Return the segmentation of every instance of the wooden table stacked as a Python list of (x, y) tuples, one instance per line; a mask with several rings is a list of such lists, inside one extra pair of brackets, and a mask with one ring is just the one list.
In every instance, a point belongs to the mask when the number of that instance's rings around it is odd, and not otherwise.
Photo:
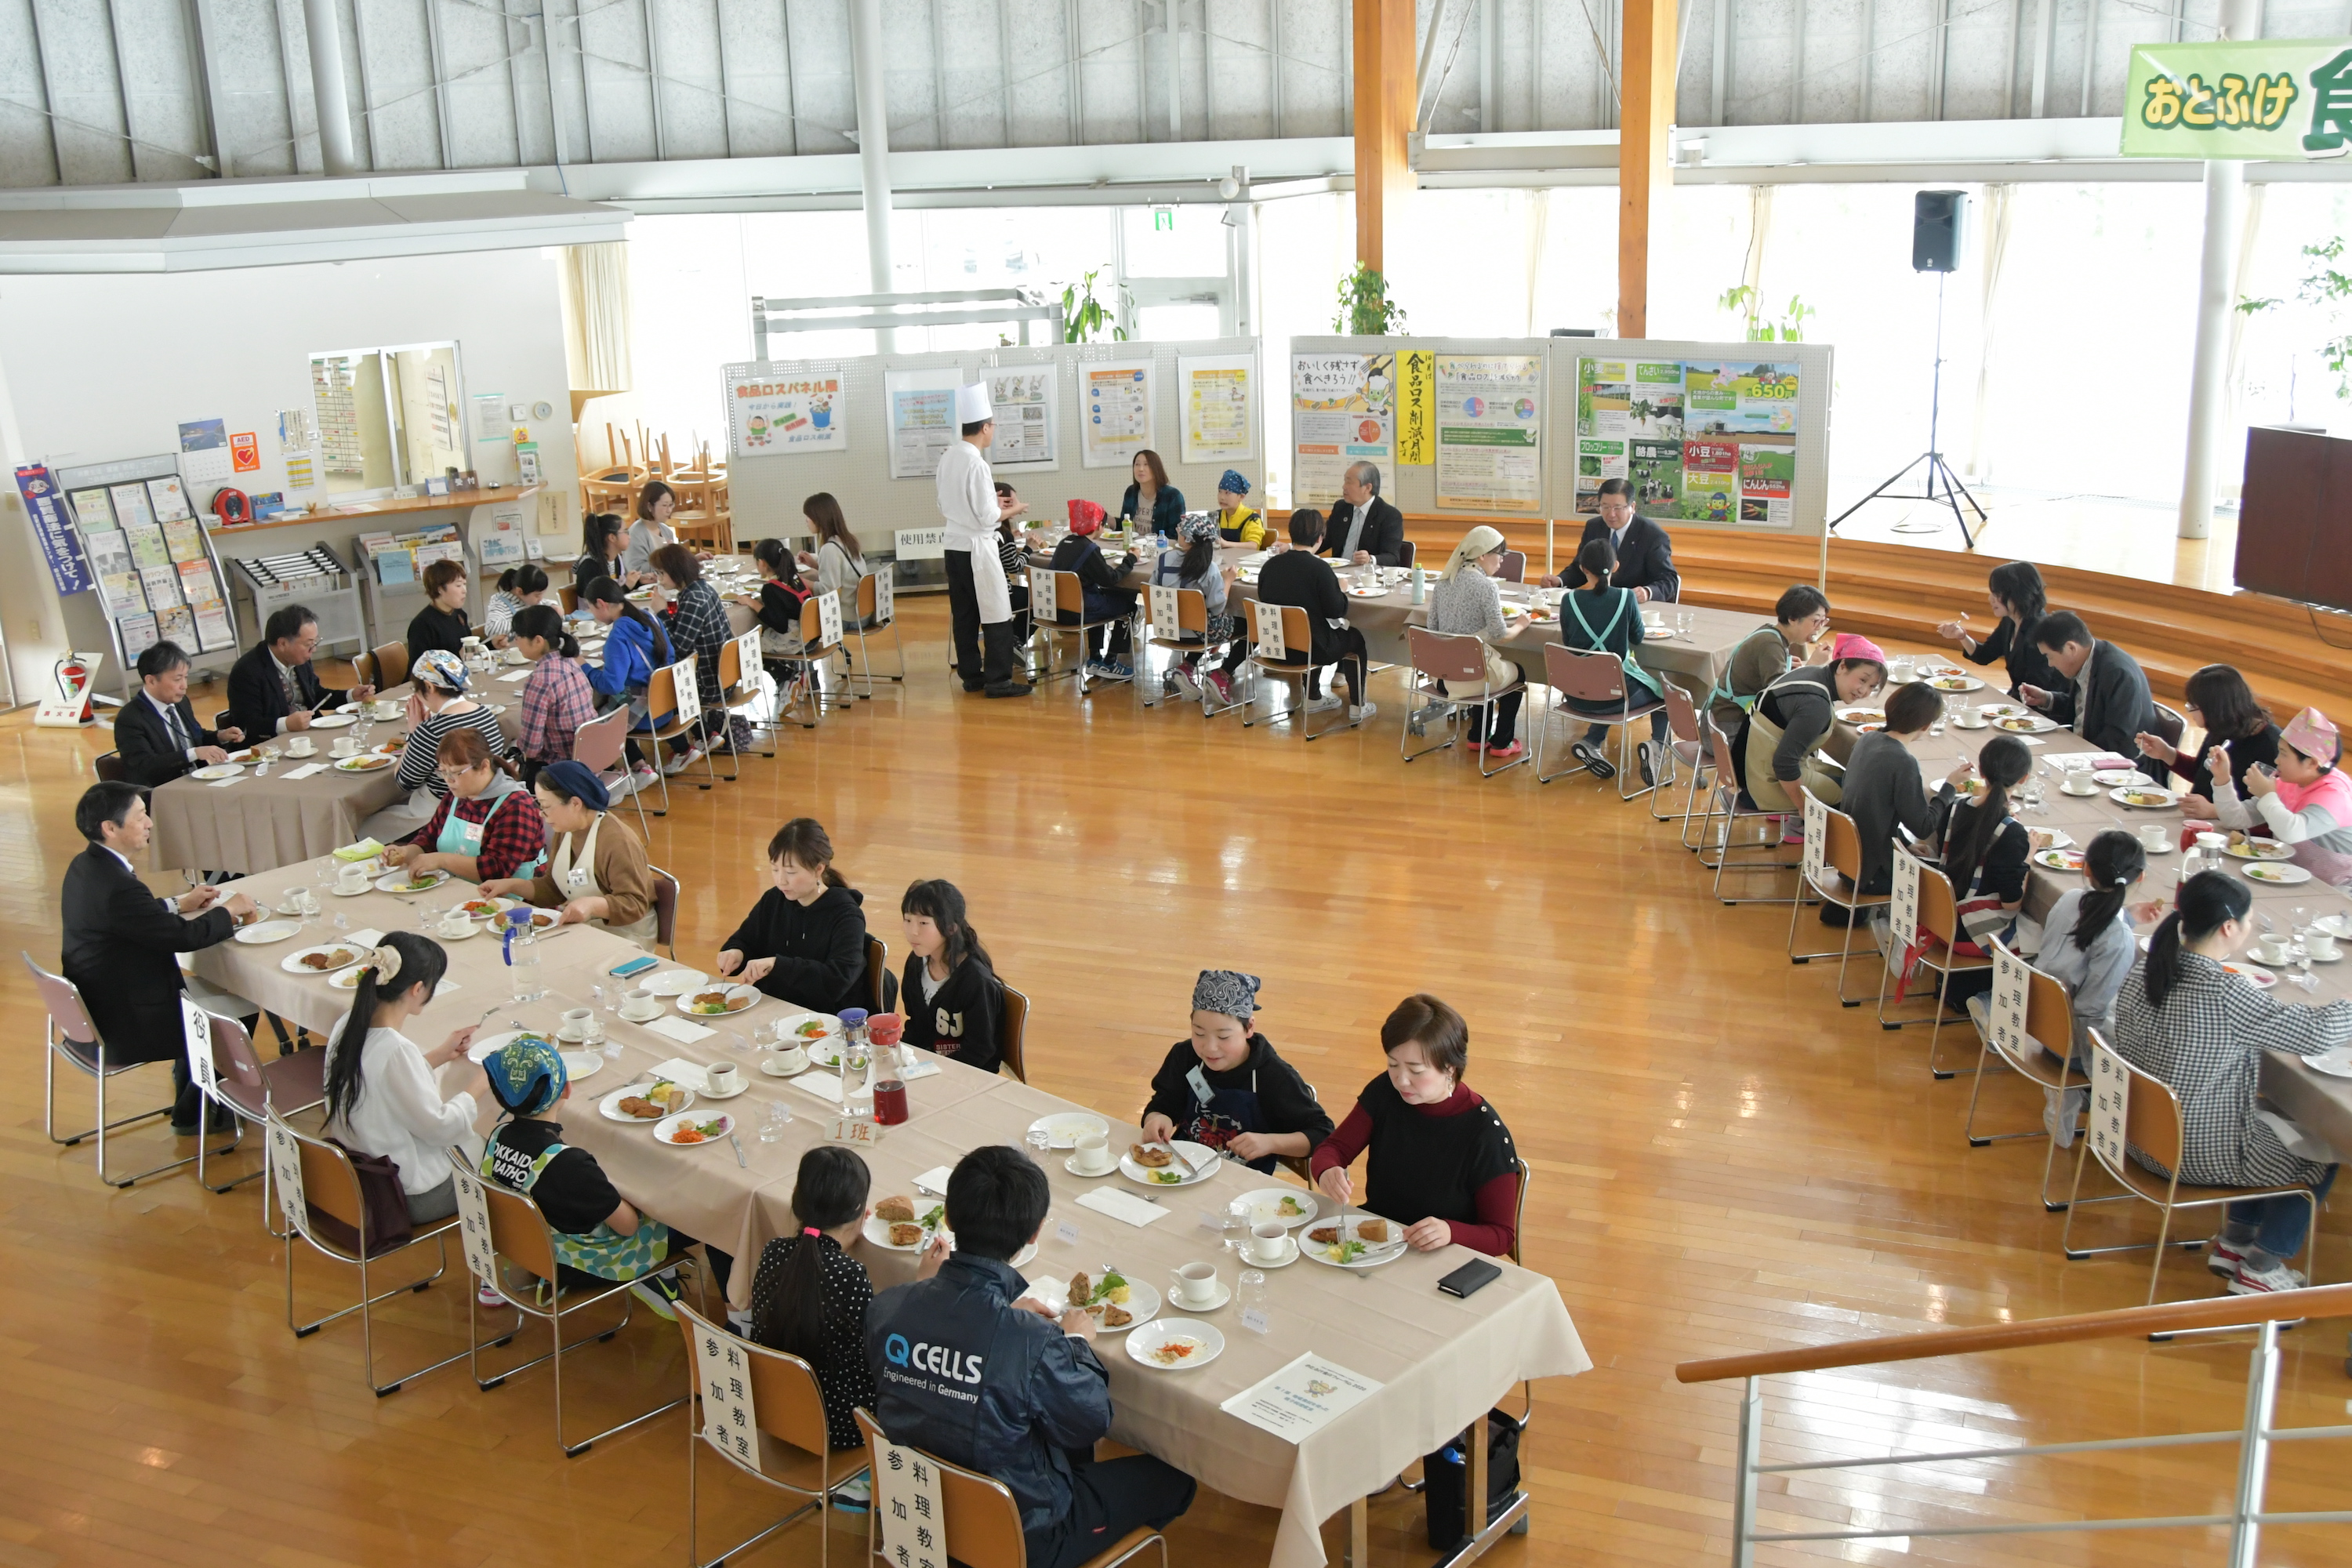
[[(1591, 1364), (1552, 1280), (1502, 1262), (1502, 1278), (1465, 1300), (1438, 1293), (1435, 1280), (1475, 1256), (1456, 1246), (1359, 1272), (1306, 1258), (1267, 1271), (1266, 1331), (1244, 1329), (1237, 1308), (1162, 1308), (1163, 1315), (1203, 1317), (1225, 1336), (1223, 1353), (1200, 1367), (1164, 1371), (1138, 1364), (1111, 1332), (1097, 1344), (1110, 1376), (1118, 1440), (1168, 1459), (1225, 1495), (1284, 1510), (1272, 1562), (1283, 1568), (1321, 1564), (1320, 1521), (1384, 1487), (1413, 1459), (1451, 1439), (1521, 1379), (1580, 1373)], [(748, 1012), (716, 1019), (710, 1036), (686, 1043), (612, 1015), (600, 1015), (618, 1053), (578, 1080), (564, 1115), (565, 1142), (591, 1151), (621, 1191), (666, 1221), (735, 1254), (734, 1304), (745, 1305), (761, 1247), (791, 1224), (789, 1200), (800, 1155), (833, 1129), (832, 1101), (761, 1071), (751, 1032), (799, 1010), (766, 998)], [(1226, 1163), (1199, 1184), (1150, 1191), (1165, 1216), (1139, 1227), (1077, 1204), (1087, 1188), (1108, 1184), (1143, 1197), (1148, 1190), (1119, 1176), (1076, 1177), (1057, 1151), (1045, 1159), (1055, 1199), (1028, 1279), (1044, 1281), (1112, 1266), (1166, 1294), (1171, 1271), (1187, 1261), (1211, 1261), (1229, 1289), (1244, 1262), (1227, 1247), (1221, 1218), (1234, 1197), (1278, 1181)], [(938, 1071), (908, 1081), (911, 1117), (866, 1151), (877, 1198), (903, 1194), (929, 1207), (914, 1181), (985, 1143), (1020, 1144), (1030, 1124), (1049, 1114), (1082, 1112), (1108, 1123), (1115, 1149), (1140, 1136), (1135, 1124), (918, 1051)], [(427, 1045), (489, 1013), (485, 1030), (524, 1027), (552, 1036), (564, 1009), (591, 1005), (594, 985), (616, 998), (622, 987), (607, 971), (640, 950), (595, 928), (572, 926), (542, 940), (542, 997), (516, 1004), (498, 942), (481, 936), (448, 942), (449, 980), (405, 1032)], [(737, 1097), (697, 1101), (694, 1113), (730, 1115), (744, 1163), (724, 1138), (688, 1148), (657, 1142), (649, 1127), (606, 1120), (595, 1103), (672, 1058), (698, 1065), (734, 1059), (749, 1082)], [(1220, 1409), (1221, 1403), (1311, 1351), (1382, 1385), (1373, 1395), (1295, 1444)], [(195, 955), (204, 978), (320, 1033), (332, 1028), (348, 1010), (349, 994), (280, 963), (301, 943), (345, 936), (332, 929), (271, 945), (226, 943)], [(449, 905), (471, 889), (453, 882), (429, 895), (370, 894), (328, 901), (352, 930), (419, 929), (423, 904)], [(862, 1242), (855, 1249), (881, 1288), (912, 1278), (915, 1255)], [(309, 864), (253, 876), (237, 887), (269, 903), (314, 877)], [(761, 1141), (769, 1106), (781, 1102), (793, 1116), (773, 1142)]]

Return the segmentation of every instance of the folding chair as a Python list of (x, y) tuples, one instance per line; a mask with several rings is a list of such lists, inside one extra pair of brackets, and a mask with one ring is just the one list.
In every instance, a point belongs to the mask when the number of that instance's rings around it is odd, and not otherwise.
[[(2069, 1259), (2154, 1247), (2147, 1301), (2155, 1302), (2167, 1246), (2202, 1249), (2210, 1237), (2172, 1242), (2170, 1230), (2174, 1211), (2268, 1197), (2300, 1196), (2312, 1205), (2304, 1252), (2309, 1283), (2316, 1284), (2317, 1195), (2300, 1184), (2248, 1187), (2182, 1185), (2177, 1173), (2184, 1157), (2185, 1126), (2178, 1098), (2168, 1084), (2125, 1060), (2095, 1028), (2088, 1030), (2088, 1054), (2092, 1061), (2092, 1131), (2082, 1139), (2061, 1247)], [(2082, 1207), (2135, 1198), (2157, 1207), (2162, 1215), (2156, 1241), (2079, 1249), (2071, 1244), (2071, 1223)], [(2079, 1194), (2084, 1166), (2095, 1159), (2125, 1191), (2084, 1201)], [(2159, 1176), (2126, 1152), (2126, 1144), (2172, 1173)], [(2120, 1126), (2120, 1137), (2102, 1135), (2102, 1120)]]
[[(546, 1363), (551, 1365), (554, 1389), (556, 1441), (567, 1458), (576, 1457), (602, 1439), (638, 1426), (686, 1403), (688, 1396), (677, 1397), (574, 1444), (563, 1438), (562, 1354), (612, 1340), (631, 1320), (635, 1307), (625, 1301), (620, 1322), (567, 1346), (563, 1342), (564, 1321), (659, 1275), (673, 1272), (688, 1257), (674, 1253), (628, 1280), (599, 1281), (599, 1288), (561, 1286), (551, 1227), (533, 1199), (485, 1178), (463, 1161), (463, 1150), (452, 1149), (458, 1215), (468, 1268), (475, 1278), (495, 1289), (514, 1310), (549, 1324), (551, 1347), (548, 1352), (509, 1368), (486, 1380), (480, 1374), (478, 1352), (508, 1343), (515, 1335), (483, 1345), (478, 1335), (476, 1292), (468, 1291), (469, 1369), (481, 1391), (494, 1390), (516, 1374)], [(542, 1283), (543, 1289), (526, 1287), (519, 1293), (509, 1288), (503, 1265), (509, 1263)]]
[(869, 1014), (877, 1015), (890, 1011), (896, 998), (897, 980), (889, 972), (887, 944), (869, 931), (866, 940), (867, 1008)]
[[(296, 1249), (290, 1237), (284, 1248), (287, 1321), (298, 1340), (356, 1311), (362, 1316), (364, 1372), (371, 1389), (380, 1398), (397, 1391), (404, 1383), (465, 1358), (470, 1352), (460, 1351), (381, 1384), (375, 1381), (373, 1356), (373, 1306), (404, 1293), (424, 1291), (446, 1273), (446, 1237), (458, 1225), (456, 1217), (415, 1227), (407, 1240), (396, 1243), (370, 1239), (359, 1177), (348, 1153), (336, 1143), (293, 1129), (274, 1108), (264, 1115), (276, 1198), (289, 1229), (323, 1257), (358, 1268), (360, 1300), (304, 1325), (295, 1321), (293, 1265)], [(429, 1240), (439, 1247), (439, 1264), (429, 1277), (373, 1293), (369, 1277), (372, 1263)], [(320, 1215), (338, 1221), (359, 1239), (351, 1248), (320, 1235)]]
[[(1030, 609), (1034, 630), (1045, 634), (1048, 640), (1041, 681), (1075, 674), (1081, 696), (1088, 690), (1088, 658), (1091, 632), (1118, 625), (1129, 617), (1116, 615), (1091, 620), (1085, 617), (1083, 583), (1075, 572), (1056, 572), (1048, 567), (1029, 567)], [(1079, 658), (1075, 669), (1055, 670), (1054, 664), (1059, 654), (1061, 635), (1075, 633), (1079, 645)], [(1065, 614), (1075, 617), (1067, 622), (1061, 619)]]
[(862, 677), (853, 673), (851, 679), (862, 679), (866, 687), (866, 696), (871, 699), (875, 680), (866, 641), (868, 634), (889, 630), (899, 671), (886, 678), (894, 684), (905, 682), (906, 661), (895, 615), (895, 566), (885, 573), (870, 573), (860, 578), (856, 589), (855, 634), (857, 637), (859, 667), (866, 672)]
[(1136, 677), (1133, 682), (1138, 701), (1146, 708), (1158, 706), (1162, 686), (1151, 677), (1149, 656), (1152, 649), (1170, 653), (1171, 679), (1175, 661), (1188, 656), (1199, 656), (1201, 703), (1205, 717), (1229, 710), (1230, 706), (1219, 707), (1204, 675), (1213, 658), (1230, 647), (1230, 641), (1210, 641), (1205, 595), (1201, 591), (1157, 584), (1147, 588), (1142, 605), (1147, 619), (1137, 642)]
[(819, 1568), (828, 1562), (829, 1542), (824, 1510), (833, 1490), (868, 1470), (854, 1449), (836, 1454), (831, 1446), (822, 1389), (814, 1369), (803, 1359), (739, 1337), (679, 1302), (676, 1310), (687, 1349), (689, 1383), (688, 1564), (703, 1568), (697, 1542), (698, 1455), (706, 1444), (742, 1473), (803, 1500), (787, 1515), (709, 1561), (714, 1568), (814, 1512), (818, 1517)]
[(1585, 763), (1548, 774), (1543, 772), (1542, 755), (1554, 715), (1570, 720), (1576, 726), (1604, 724), (1619, 728), (1620, 759), (1617, 767), (1621, 802), (1634, 799), (1656, 787), (1654, 784), (1629, 793), (1623, 785), (1633, 773), (1633, 726), (1665, 705), (1661, 698), (1648, 697), (1637, 701), (1621, 659), (1614, 654), (1571, 649), (1560, 643), (1543, 644), (1548, 684), (1565, 697), (1593, 705), (1616, 703), (1614, 711), (1584, 713), (1550, 704), (1538, 716), (1537, 783), (1546, 784), (1556, 778), (1591, 770)]
[[(730, 722), (740, 715), (755, 735), (764, 731), (770, 738), (763, 757), (774, 757), (774, 709), (765, 723), (752, 716), (754, 711), (768, 701), (759, 626), (749, 631), (726, 642), (719, 650), (719, 679), (721, 689), (721, 704)], [(730, 782), (740, 778), (740, 757), (730, 750)]]
[(556, 591), (561, 613), (568, 618), (575, 615), (579, 607), (579, 590), (575, 584), (557, 584)]
[(612, 796), (625, 793), (635, 798), (641, 823), (641, 839), (649, 839), (649, 824), (638, 783), (627, 761), (626, 750), (631, 715), (626, 704), (578, 727), (573, 735), (573, 759), (592, 770)]
[[(691, 655), (671, 665), (653, 669), (647, 681), (647, 728), (631, 731), (632, 736), (652, 742), (648, 752), (661, 785), (664, 805), (654, 814), (667, 816), (670, 804), (667, 782), (668, 774), (661, 760), (660, 743), (682, 738), (693, 745), (702, 745), (701, 708), (695, 657)], [(703, 758), (709, 780), (696, 786), (708, 792), (719, 779), (707, 746), (703, 746)], [(669, 723), (662, 726), (654, 716), (667, 711), (671, 716)]]
[[(1891, 900), (1888, 893), (1866, 894), (1860, 891), (1861, 853), (1858, 830), (1850, 816), (1822, 802), (1802, 785), (1798, 786), (1804, 810), (1806, 844), (1798, 897), (1792, 904), (1788, 947), (1791, 963), (1804, 964), (1815, 958), (1841, 957), (1836, 986), (1842, 1007), (1858, 1007), (1867, 997), (1847, 997), (1842, 985), (1852, 953), (1852, 936), (1863, 910), (1885, 907)], [(1822, 901), (1846, 910), (1849, 917), (1840, 949), (1798, 953), (1794, 938), (1808, 887)]]
[[(44, 1110), (45, 1131), (54, 1144), (70, 1147), (94, 1136), (97, 1140), (97, 1167), (102, 1181), (111, 1186), (127, 1188), (135, 1182), (195, 1163), (198, 1156), (191, 1154), (120, 1178), (110, 1173), (105, 1159), (108, 1132), (156, 1117), (168, 1117), (174, 1108), (173, 1102), (110, 1121), (106, 1104), (110, 1080), (149, 1062), (109, 1063), (106, 1047), (89, 1020), (78, 987), (61, 975), (45, 971), (25, 952), (21, 955), (47, 1011)], [(92, 1079), (96, 1085), (97, 1125), (92, 1129), (60, 1138), (55, 1131), (55, 1068), (60, 1058)]]
[[(1312, 663), (1312, 629), (1307, 612), (1301, 606), (1252, 602), (1251, 610), (1255, 634), (1249, 663), (1255, 676), (1252, 694), (1239, 705), (1244, 710), (1244, 727), (1254, 727), (1257, 720), (1248, 711), (1259, 703), (1265, 676), (1299, 682), (1285, 710), (1266, 719), (1269, 724), (1290, 721), (1294, 732), (1307, 742), (1361, 726), (1362, 720), (1344, 718), (1318, 731), (1313, 728), (1306, 694), (1312, 677), (1322, 669), (1335, 668), (1338, 662)], [(1288, 653), (1295, 648), (1302, 654), (1302, 663), (1288, 663)]]
[(266, 1158), (257, 1170), (217, 1186), (205, 1181), (207, 1154), (226, 1154), (240, 1146), (246, 1122), (265, 1128), (269, 1113), (291, 1117), (324, 1106), (325, 1050), (310, 1047), (265, 1062), (257, 1057), (245, 1026), (237, 1019), (205, 1013), (208, 1028), (205, 1052), (199, 1053), (193, 1030), (189, 1039), (191, 1077), (208, 1100), (234, 1115), (238, 1124), (236, 1142), (225, 1150), (208, 1151), (204, 1141), (199, 1142), (196, 1177), (210, 1191), (220, 1194), (257, 1177), (264, 1181), (264, 1216), (266, 1225), (268, 1204), (268, 1163)]
[(374, 672), (378, 678), (373, 683), (381, 690), (399, 686), (409, 679), (409, 660), (406, 644), (400, 642), (388, 642), (374, 648), (371, 656)]
[(1507, 550), (1504, 553), (1500, 570), (1497, 580), (1523, 584), (1528, 557), (1525, 552), (1515, 550)]
[(355, 679), (358, 683), (375, 686), (381, 689), (387, 683), (381, 682), (373, 652), (362, 651), (353, 656), (352, 665)]
[[(2046, 1212), (2063, 1212), (2068, 1204), (2053, 1200), (2048, 1188), (2058, 1146), (2044, 1128), (2002, 1134), (1977, 1135), (1972, 1122), (1986, 1075), (1988, 1057), (1994, 1053), (2032, 1084), (2061, 1095), (2062, 1115), (2066, 1090), (2089, 1090), (2090, 1079), (2070, 1064), (2075, 1028), (2070, 996), (2062, 983), (2029, 964), (1999, 939), (1994, 940), (1995, 992), (1977, 1021), (1982, 1043), (1964, 1133), (1970, 1147), (1980, 1148), (2000, 1142), (2040, 1137), (2047, 1142), (2040, 1195)], [(2007, 994), (2022, 1002), (2021, 1016), (2012, 1002), (1997, 1015), (1992, 1005)], [(1979, 1011), (1973, 997), (1969, 1008), (1973, 1018)]]
[[(1779, 897), (1725, 899), (1719, 891), (1725, 869), (1737, 869), (1744, 875), (1757, 870), (1777, 871), (1796, 868), (1800, 863), (1779, 858), (1783, 815), (1764, 811), (1743, 788), (1732, 755), (1732, 740), (1715, 724), (1711, 715), (1701, 715), (1714, 771), (1708, 812), (1700, 823), (1697, 853), (1701, 866), (1714, 871), (1714, 896), (1726, 904), (1788, 902)], [(1738, 826), (1742, 821), (1759, 822), (1766, 830), (1763, 837), (1752, 845), (1734, 842)], [(1774, 858), (1732, 866), (1729, 860), (1734, 850), (1769, 849)], [(1714, 844), (1716, 860), (1706, 860), (1710, 832), (1719, 805), (1724, 819)]]
[[(2157, 732), (2178, 751), (2188, 728), (2184, 715), (2158, 700), (2153, 704), (2157, 714)], [(2183, 770), (2184, 776), (2194, 768), (2194, 759), (2190, 757), (2189, 768)]]
[[(822, 670), (834, 654), (841, 651), (844, 631), (839, 616), (837, 592), (813, 595), (802, 605), (800, 616), (801, 652), (772, 661), (782, 666), (798, 666), (799, 673), (791, 684), (799, 696), (787, 705), (785, 691), (778, 694), (777, 716), (780, 722), (788, 706), (805, 710), (806, 716), (796, 720), (803, 729), (814, 729), (827, 706), (841, 708), (855, 700), (855, 693), (840, 699), (826, 699), (822, 689)], [(833, 613), (828, 626), (828, 605)]]
[(674, 941), (677, 904), (680, 892), (680, 884), (673, 875), (661, 868), (649, 866), (654, 889), (654, 910), (656, 922), (656, 943), (668, 948), (672, 960), (676, 959)]
[[(1957, 954), (1955, 948), (1963, 936), (1949, 878), (1938, 868), (1927, 864), (1900, 840), (1893, 846), (1895, 883), (1899, 887), (1907, 876), (1917, 876), (1916, 931), (1926, 938), (1890, 925), (1889, 944), (1918, 947), (1914, 964), (1936, 972), (1937, 978), (1932, 1018), (1889, 1021), (1885, 1015), (1885, 969), (1883, 965), (1878, 1018), (1884, 1029), (1896, 1029), (1923, 1021), (1931, 1021), (1929, 1066), (1934, 1079), (1948, 1079), (1956, 1074), (1940, 1067), (1940, 1030), (1945, 1018), (1950, 977), (1957, 973), (1983, 971), (1992, 966), (1993, 959)], [(1890, 893), (1890, 905), (1903, 901)]]
[[(986, 1474), (955, 1466), (910, 1445), (893, 1445), (870, 1413), (860, 1407), (856, 1416), (867, 1439), (869, 1463), (878, 1477), (887, 1461), (883, 1451), (893, 1447), (928, 1460), (938, 1478), (943, 1521), (944, 1558), (968, 1568), (1028, 1568), (1019, 1505), (1005, 1484)], [(1157, 1545), (1160, 1568), (1168, 1568), (1165, 1539), (1147, 1526), (1139, 1526), (1081, 1563), (1078, 1568), (1115, 1568)], [(877, 1536), (877, 1509), (868, 1510), (868, 1557), (881, 1553), (882, 1541)]]
[(1025, 1024), (1032, 1005), (1028, 997), (1016, 989), (1000, 982), (1002, 995), (999, 1025), (1000, 1067), (1025, 1085)]
[[(1481, 711), (1481, 734), (1492, 735), (1497, 702), (1511, 692), (1526, 689), (1523, 679), (1500, 689), (1487, 689), (1478, 697), (1454, 696), (1443, 688), (1449, 681), (1459, 687), (1488, 686), (1485, 643), (1476, 636), (1439, 634), (1422, 627), (1407, 627), (1409, 652), (1405, 721), (1401, 727), (1400, 755), (1407, 764), (1430, 752), (1452, 748), (1459, 738), (1463, 710), (1475, 708)], [(1448, 736), (1441, 744), (1412, 752), (1409, 742), (1415, 733), (1425, 733), (1425, 716), (1430, 710), (1419, 706), (1424, 700), (1443, 714)], [(1494, 777), (1528, 760), (1524, 748), (1520, 756), (1491, 770), (1482, 751), (1477, 764), (1482, 777)]]
[[(1667, 775), (1660, 784), (1670, 784), (1675, 770), (1685, 767), (1690, 771), (1684, 807), (1679, 815), (1685, 848), (1695, 847), (1690, 837), (1691, 818), (1696, 807), (1700, 773), (1710, 765), (1697, 707), (1687, 691), (1671, 679), (1662, 679), (1670, 733), (1666, 752)], [(1666, 790), (1660, 788), (1652, 803), (1651, 814), (1654, 821), (1676, 820), (1676, 815), (1670, 810), (1663, 815), (1656, 810), (1657, 801), (1666, 797)]]

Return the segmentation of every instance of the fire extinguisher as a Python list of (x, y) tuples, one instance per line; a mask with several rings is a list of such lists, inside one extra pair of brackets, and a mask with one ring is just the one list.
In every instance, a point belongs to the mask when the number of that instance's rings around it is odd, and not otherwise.
[(89, 692), (94, 684), (91, 669), (82, 662), (78, 655), (69, 654), (56, 662), (53, 674), (60, 702), (70, 702), (79, 692), (82, 700), (77, 721), (81, 723), (94, 722), (94, 705)]

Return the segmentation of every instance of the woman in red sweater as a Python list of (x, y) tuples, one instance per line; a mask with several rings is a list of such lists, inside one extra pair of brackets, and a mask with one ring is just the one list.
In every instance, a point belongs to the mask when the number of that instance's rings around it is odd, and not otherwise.
[(1405, 1239), (1415, 1250), (1432, 1251), (1454, 1243), (1491, 1256), (1506, 1256), (1514, 1245), (1521, 1168), (1509, 1132), (1489, 1103), (1461, 1082), (1467, 1060), (1467, 1025), (1455, 1010), (1433, 995), (1415, 993), (1398, 1005), (1381, 1028), (1388, 1071), (1364, 1087), (1354, 1108), (1312, 1154), (1310, 1167), (1318, 1188), (1344, 1205), (1355, 1199), (1348, 1165), (1369, 1147), (1364, 1209), (1403, 1226)]

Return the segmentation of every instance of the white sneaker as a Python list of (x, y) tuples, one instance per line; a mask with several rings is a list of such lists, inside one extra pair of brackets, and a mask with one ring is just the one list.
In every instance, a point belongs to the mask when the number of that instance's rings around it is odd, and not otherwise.
[(685, 752), (677, 754), (665, 763), (661, 771), (665, 775), (675, 776), (684, 772), (695, 763), (702, 760), (704, 753), (700, 747), (693, 747)]
[(1351, 707), (1348, 710), (1349, 723), (1360, 723), (1368, 721), (1376, 716), (1378, 710), (1376, 703), (1367, 702), (1358, 706)]
[(1190, 670), (1179, 665), (1170, 671), (1168, 678), (1168, 685), (1171, 693), (1184, 700), (1192, 701), (1200, 700), (1200, 690)]
[(1337, 710), (1341, 705), (1340, 698), (1334, 694), (1328, 694), (1321, 697), (1311, 697), (1306, 700), (1304, 710), (1310, 714)]
[(2249, 1259), (2241, 1263), (2235, 1277), (2228, 1282), (2228, 1293), (2242, 1295), (2260, 1294), (2303, 1289), (2306, 1281), (2305, 1275), (2280, 1263), (2257, 1270)]

